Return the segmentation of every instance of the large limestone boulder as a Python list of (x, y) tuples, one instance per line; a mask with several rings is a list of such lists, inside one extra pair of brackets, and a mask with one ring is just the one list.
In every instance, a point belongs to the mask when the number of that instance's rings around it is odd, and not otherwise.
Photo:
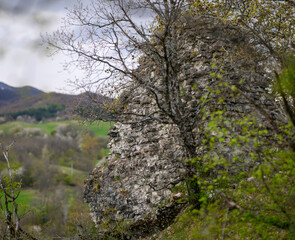
[[(130, 230), (133, 236), (145, 235), (166, 227), (185, 205), (176, 200), (180, 197), (176, 187), (182, 184), (190, 169), (186, 162), (186, 156), (178, 128), (173, 125), (160, 124), (154, 121), (148, 121), (143, 123), (133, 124), (126, 124), (116, 123), (109, 133), (111, 139), (110, 146), (111, 151), (105, 163), (98, 166), (91, 172), (85, 183), (85, 200), (89, 204), (92, 218), (97, 226), (106, 221), (123, 219), (130, 224)], [(217, 99), (212, 98), (207, 109), (222, 109), (227, 111), (232, 118), (238, 117), (244, 114), (254, 114), (258, 122), (272, 127), (271, 123), (267, 121), (267, 115), (277, 120), (282, 116), (272, 98), (266, 91), (270, 77), (264, 70), (268, 63), (257, 55), (254, 59), (249, 59), (245, 54), (254, 54), (253, 49), (247, 45), (250, 41), (244, 33), (217, 21), (199, 18), (187, 18), (181, 33), (182, 43), (178, 48), (179, 66), (179, 78), (183, 80), (180, 86), (188, 92), (184, 100), (191, 109), (200, 105), (200, 100), (209, 85), (213, 89), (217, 80), (211, 74), (213, 61), (219, 64), (218, 60), (223, 58), (222, 67), (225, 71), (223, 78), (230, 84), (240, 85), (241, 79), (244, 79), (241, 88), (244, 93), (237, 98), (230, 98), (219, 104)], [(156, 107), (149, 95), (141, 87), (132, 93), (131, 103), (127, 106), (138, 113), (145, 114)], [(138, 69), (144, 78), (156, 78), (156, 67), (149, 63), (149, 59), (144, 59)], [(193, 130), (196, 143), (201, 142), (200, 127), (207, 123), (200, 121)], [(241, 47), (246, 48), (244, 56), (237, 59), (233, 51)], [(192, 121), (199, 117), (196, 110), (196, 115), (192, 115)], [(231, 151), (227, 146), (223, 151)], [(260, 61), (264, 61), (264, 65), (259, 65)], [(229, 91), (224, 93), (230, 95)]]

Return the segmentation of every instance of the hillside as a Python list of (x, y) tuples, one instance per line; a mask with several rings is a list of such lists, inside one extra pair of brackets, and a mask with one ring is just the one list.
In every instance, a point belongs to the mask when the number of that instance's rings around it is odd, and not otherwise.
[[(55, 92), (47, 93), (41, 91), (35, 88), (28, 86), (23, 87), (19, 88), (15, 88), (8, 85), (0, 82), (0, 115), (5, 116), (16, 116), (27, 115), (28, 111), (29, 110), (47, 107), (51, 105), (59, 106), (60, 108), (56, 112), (55, 116), (65, 117), (69, 117), (72, 113), (78, 107), (83, 107), (91, 105), (91, 100), (89, 94), (85, 93), (77, 95), (64, 94)], [(91, 94), (91, 98), (95, 97), (98, 102), (110, 101), (112, 99), (96, 94), (97, 95)]]
[(40, 90), (29, 86), (19, 87), (13, 87), (1, 82), (0, 83), (0, 107), (3, 106), (8, 105), (12, 103), (27, 97), (39, 95), (43, 93), (45, 93)]
[(34, 108), (42, 106), (45, 106), (51, 103), (65, 105), (69, 108), (72, 109), (73, 106), (79, 102), (79, 96), (75, 95), (71, 95), (56, 93), (41, 93), (43, 94), (34, 95), (22, 98), (16, 101), (11, 103), (4, 106), (0, 106), (0, 114), (5, 114), (12, 113), (25, 110), (25, 109)]

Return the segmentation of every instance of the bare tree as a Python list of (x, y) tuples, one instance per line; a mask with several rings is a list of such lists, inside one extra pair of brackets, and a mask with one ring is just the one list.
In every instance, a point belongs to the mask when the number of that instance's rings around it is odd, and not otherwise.
[[(179, 52), (183, 49), (184, 36), (179, 33), (185, 26), (183, 19), (183, 13), (188, 7), (186, 0), (141, 0), (137, 1), (131, 0), (117, 0), (111, 1), (95, 0), (85, 7), (80, 0), (75, 8), (69, 12), (62, 28), (53, 34), (45, 36), (47, 43), (56, 50), (60, 50), (70, 55), (73, 61), (67, 64), (76, 66), (85, 71), (85, 81), (76, 82), (82, 88), (90, 88), (106, 89), (115, 97), (120, 96), (112, 105), (108, 104), (107, 107), (112, 114), (105, 114), (95, 115), (95, 119), (106, 120), (114, 120), (106, 117), (115, 115), (117, 121), (127, 124), (154, 121), (164, 124), (172, 124), (178, 128), (183, 144), (187, 158), (196, 158), (196, 143), (194, 129), (198, 119), (197, 117), (203, 103), (198, 100), (198, 106), (193, 108), (187, 106), (186, 101), (183, 96), (183, 90), (181, 85), (180, 66), (182, 62)], [(138, 111), (127, 105), (142, 93), (146, 94), (151, 100), (153, 107), (150, 111)], [(200, 190), (196, 181), (188, 182), (188, 192), (197, 197)], [(195, 176), (195, 171), (189, 171), (187, 177)], [(199, 206), (198, 199), (190, 201)], [(141, 70), (144, 69), (152, 69), (147, 72)], [(98, 104), (95, 109), (103, 107)]]
[[(80, 0), (74, 10), (70, 11), (67, 17), (65, 26), (51, 36), (47, 36), (47, 42), (57, 50), (61, 50), (71, 55), (74, 63), (86, 72), (86, 78), (91, 81), (77, 83), (82, 87), (97, 86), (101, 88), (111, 90), (115, 96), (125, 90), (125, 97), (120, 97), (120, 107), (130, 101), (131, 92), (139, 88), (143, 88), (156, 104), (157, 109), (147, 114), (134, 112), (128, 109), (114, 107), (116, 116), (130, 116), (130, 122), (125, 119), (123, 123), (139, 122), (153, 120), (163, 123), (174, 124), (179, 128), (188, 157), (195, 157), (195, 140), (192, 132), (195, 122), (191, 119), (195, 112), (188, 108), (183, 100), (178, 72), (180, 60), (178, 54), (181, 44), (181, 36), (176, 37), (181, 26), (181, 17), (186, 7), (186, 1), (182, 0), (175, 1), (161, 0), (154, 1), (146, 0), (137, 1), (129, 0), (118, 0), (112, 1), (96, 0), (86, 7)], [(151, 78), (147, 79), (137, 67), (140, 56), (150, 60), (153, 66), (157, 66), (157, 78)], [(139, 20), (141, 15), (150, 21), (146, 24)]]

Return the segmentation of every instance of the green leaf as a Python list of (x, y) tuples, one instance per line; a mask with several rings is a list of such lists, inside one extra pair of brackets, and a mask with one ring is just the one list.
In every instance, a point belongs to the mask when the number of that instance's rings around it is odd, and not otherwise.
[(234, 85), (232, 85), (231, 88), (232, 91), (236, 91), (237, 89), (238, 88)]

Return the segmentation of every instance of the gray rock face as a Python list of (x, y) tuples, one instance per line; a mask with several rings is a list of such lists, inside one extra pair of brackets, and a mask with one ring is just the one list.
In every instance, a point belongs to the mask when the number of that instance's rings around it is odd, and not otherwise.
[[(130, 221), (132, 234), (136, 236), (151, 233), (167, 226), (184, 206), (176, 201), (181, 193), (173, 192), (174, 187), (182, 183), (189, 169), (185, 162), (185, 152), (178, 128), (174, 125), (161, 124), (154, 121), (148, 121), (143, 123), (133, 124), (124, 124), (118, 123), (111, 129), (109, 134), (111, 138), (110, 147), (111, 151), (106, 162), (96, 167), (91, 173), (85, 183), (85, 200), (89, 204), (93, 220), (98, 225), (110, 217), (105, 213), (112, 209), (114, 214), (113, 218)], [(178, 47), (179, 67), (179, 78), (181, 82), (181, 87), (187, 92), (183, 99), (186, 106), (196, 112), (191, 117), (192, 122), (197, 117), (198, 107), (206, 87), (214, 85), (217, 79), (209, 74), (213, 71), (212, 63), (224, 56), (241, 45), (247, 46), (247, 38), (240, 33), (220, 23), (199, 19), (187, 19), (182, 33), (182, 44)], [(223, 78), (230, 84), (239, 84), (240, 80), (244, 79), (242, 87), (244, 94), (235, 99), (226, 100), (222, 103), (218, 103), (218, 99), (213, 99), (210, 103), (209, 109), (226, 109), (232, 118), (247, 113), (253, 113), (260, 123), (268, 124), (266, 117), (258, 108), (263, 108), (266, 113), (274, 119), (279, 119), (280, 115), (270, 96), (266, 93), (265, 89), (268, 85), (269, 78), (265, 71), (265, 65), (254, 65), (259, 63), (259, 59), (251, 60), (244, 56), (239, 59), (224, 60), (222, 67), (226, 70)], [(154, 102), (143, 89), (137, 88), (130, 103), (127, 107), (132, 111), (143, 114), (147, 114), (156, 108)], [(155, 68), (145, 59), (139, 68), (145, 78), (157, 78)], [(206, 123), (200, 121), (193, 130), (196, 143), (200, 142), (199, 128)], [(252, 55), (253, 49), (249, 49), (249, 54)], [(226, 146), (224, 151), (231, 151)], [(263, 64), (269, 64), (264, 60)]]
[[(181, 208), (181, 205), (173, 204), (173, 187), (183, 181), (186, 170), (185, 163), (183, 160), (183, 149), (177, 142), (177, 130), (172, 126), (168, 126), (157, 124), (152, 122), (141, 126), (137, 125), (125, 125), (118, 123), (111, 129), (110, 133), (113, 137), (110, 143), (111, 152), (108, 157), (108, 161), (94, 169), (86, 183), (85, 197), (91, 209), (93, 220), (98, 224), (104, 220), (105, 216), (104, 212), (108, 209), (116, 209), (116, 213), (117, 217), (134, 222), (146, 222), (154, 224), (155, 229), (167, 226), (168, 222), (158, 219), (164, 215), (156, 214), (166, 210), (171, 211), (167, 205), (171, 205), (173, 218)], [(144, 232), (148, 229), (141, 226)]]

